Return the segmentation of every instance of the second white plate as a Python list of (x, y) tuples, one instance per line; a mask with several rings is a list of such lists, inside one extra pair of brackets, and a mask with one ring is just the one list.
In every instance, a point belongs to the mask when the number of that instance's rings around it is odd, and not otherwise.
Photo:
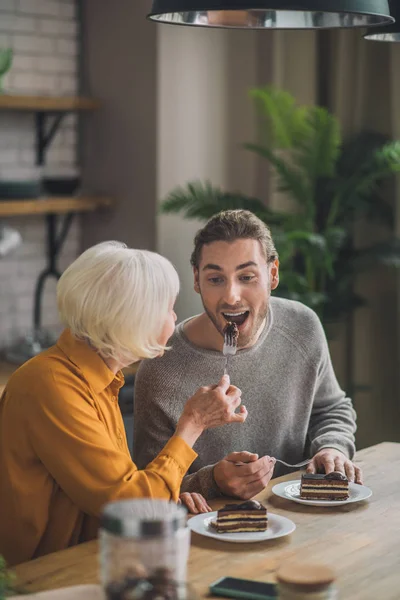
[(372, 494), (372, 490), (366, 486), (349, 482), (349, 499), (345, 500), (338, 500), (334, 501), (330, 500), (308, 500), (300, 498), (300, 480), (291, 480), (276, 484), (272, 489), (273, 493), (278, 496), (302, 504), (314, 506), (323, 506), (325, 507), (340, 506), (350, 503), (358, 502), (369, 498)]
[(288, 518), (272, 513), (268, 512), (268, 527), (266, 531), (258, 532), (224, 533), (219, 533), (211, 526), (211, 522), (217, 518), (217, 511), (208, 513), (200, 514), (189, 519), (188, 524), (189, 528), (195, 533), (223, 541), (234, 543), (253, 543), (282, 537), (291, 533), (296, 529), (296, 525)]

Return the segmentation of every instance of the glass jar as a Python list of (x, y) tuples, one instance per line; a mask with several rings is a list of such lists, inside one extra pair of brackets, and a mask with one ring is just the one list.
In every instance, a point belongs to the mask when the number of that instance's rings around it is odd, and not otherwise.
[(101, 578), (108, 600), (151, 599), (164, 600), (175, 600), (179, 598), (188, 598), (188, 592), (185, 584), (190, 543), (190, 532), (186, 520), (186, 508), (163, 500), (139, 499), (137, 500), (126, 500), (110, 503), (103, 509), (99, 533)]
[(325, 565), (317, 563), (312, 563), (288, 562), (281, 566), (277, 573), (278, 589), (278, 594), (279, 600), (337, 600), (338, 596), (337, 588), (335, 584), (335, 572), (329, 567)]

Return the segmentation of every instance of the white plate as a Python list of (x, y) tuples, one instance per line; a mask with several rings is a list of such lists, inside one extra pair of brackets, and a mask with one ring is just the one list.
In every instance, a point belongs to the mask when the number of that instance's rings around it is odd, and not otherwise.
[[(57, 589), (49, 590), (44, 592), (40, 592), (32, 594), (24, 594), (24, 600), (101, 600), (106, 600), (101, 585), (91, 585), (80, 585)], [(8, 600), (21, 600), (21, 595), (8, 597)]]
[(293, 480), (291, 481), (287, 481), (277, 484), (272, 488), (272, 492), (276, 495), (283, 498), (291, 500), (298, 503), (314, 506), (322, 506), (326, 507), (339, 506), (364, 500), (368, 498), (372, 495), (372, 490), (366, 486), (349, 482), (349, 499), (345, 500), (338, 500), (334, 501), (330, 500), (308, 500), (300, 498), (300, 490), (301, 480)]
[(296, 529), (296, 525), (292, 521), (285, 517), (268, 512), (268, 527), (266, 531), (258, 532), (220, 533), (219, 533), (211, 526), (211, 522), (217, 518), (217, 511), (208, 513), (200, 514), (193, 517), (188, 521), (188, 526), (193, 532), (222, 541), (237, 543), (247, 543), (258, 542), (277, 538), (285, 536), (291, 533)]

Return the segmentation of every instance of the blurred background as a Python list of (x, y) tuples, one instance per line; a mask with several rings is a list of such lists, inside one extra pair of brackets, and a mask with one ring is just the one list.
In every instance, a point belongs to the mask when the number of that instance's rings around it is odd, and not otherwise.
[[(56, 276), (84, 249), (105, 239), (118, 239), (134, 247), (156, 250), (168, 257), (179, 271), (183, 287), (176, 306), (179, 321), (202, 310), (198, 295), (194, 294), (189, 260), (194, 235), (204, 220), (186, 218), (182, 209), (175, 214), (161, 214), (159, 207), (177, 187), (199, 181), (198, 196), (206, 191), (205, 184), (210, 181), (215, 207), (246, 205), (249, 198), (256, 198), (272, 218), (272, 211), (296, 214), (299, 210), (295, 189), (276, 190), (279, 183), (266, 153), (245, 148), (244, 143), (263, 143), (269, 152), (265, 123), (288, 123), (288, 115), (294, 114), (289, 95), (275, 97), (273, 90), (290, 94), (296, 105), (321, 106), (326, 111), (314, 115), (328, 136), (314, 141), (319, 155), (330, 156), (324, 149), (338, 146), (337, 129), (351, 148), (341, 164), (341, 181), (353, 175), (354, 159), (365, 177), (370, 159), (377, 174), (369, 189), (355, 197), (356, 204), (334, 227), (347, 239), (340, 262), (332, 249), (334, 275), (328, 270), (332, 288), (316, 289), (312, 299), (303, 285), (302, 295), (321, 309), (339, 382), (353, 398), (359, 419), (358, 444), (360, 448), (385, 440), (400, 441), (400, 382), (399, 355), (400, 275), (399, 271), (400, 199), (394, 174), (399, 166), (397, 144), (378, 154), (387, 143), (400, 139), (400, 44), (364, 41), (360, 31), (242, 31), (164, 26), (145, 21), (152, 4), (144, 0), (0, 0), (0, 47), (12, 50), (11, 64), (3, 79), (0, 100), (0, 231), (0, 389), (20, 361), (60, 332), (55, 301)], [(297, 258), (284, 263), (285, 269), (302, 270), (302, 255), (318, 246), (320, 255), (325, 241), (306, 233), (306, 246), (290, 246)], [(347, 291), (356, 301), (331, 318), (323, 307), (339, 305), (332, 295), (346, 279)], [(121, 401), (128, 432), (131, 436), (133, 376), (131, 371)], [(287, 112), (272, 118), (261, 97), (251, 96), (250, 91), (267, 87), (276, 106), (286, 106)], [(203, 201), (181, 191), (175, 208)], [(38, 198), (44, 196), (57, 204), (50, 217)], [(317, 188), (315, 203), (325, 194), (327, 204), (332, 200), (325, 188)], [(348, 250), (359, 250), (355, 264), (346, 259)], [(46, 268), (51, 274), (38, 285), (38, 277)], [(300, 290), (288, 287), (287, 294), (296, 297)], [(380, 160), (384, 161), (384, 172), (379, 173)], [(224, 197), (216, 188), (233, 194)], [(321, 172), (318, 183), (329, 174)]]

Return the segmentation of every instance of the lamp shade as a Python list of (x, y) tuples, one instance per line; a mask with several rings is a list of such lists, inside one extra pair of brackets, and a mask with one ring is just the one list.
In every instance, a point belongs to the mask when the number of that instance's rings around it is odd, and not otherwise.
[(152, 10), (148, 17), (156, 22), (183, 25), (248, 29), (309, 29), (366, 27), (390, 24), (395, 21), (390, 15), (388, 0), (203, 0), (153, 0)]
[(395, 23), (380, 27), (374, 28), (369, 29), (368, 32), (364, 35), (365, 39), (373, 41), (396, 42), (400, 42), (400, 0), (389, 0), (389, 4), (391, 16), (395, 19)]

